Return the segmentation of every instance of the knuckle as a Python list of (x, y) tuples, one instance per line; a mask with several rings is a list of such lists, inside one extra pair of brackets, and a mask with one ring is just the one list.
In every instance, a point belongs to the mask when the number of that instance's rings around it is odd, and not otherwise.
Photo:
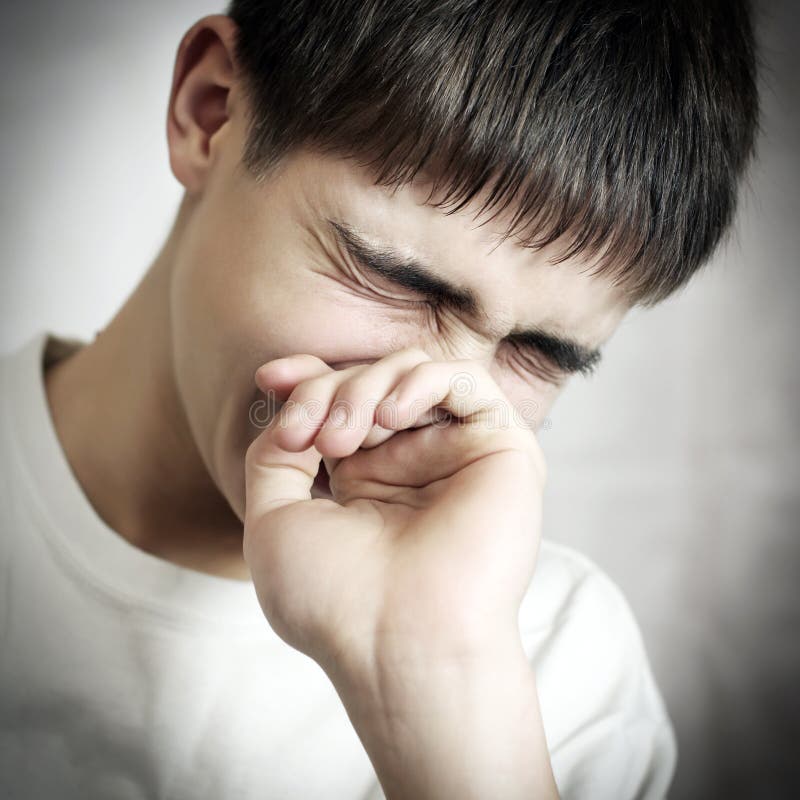
[(289, 400), (299, 403), (311, 399), (316, 399), (326, 394), (329, 389), (330, 383), (329, 375), (323, 375), (306, 379), (297, 385), (290, 394)]
[(329, 424), (333, 424), (338, 427), (347, 427), (358, 426), (360, 422), (357, 412), (357, 403), (345, 397), (339, 397), (338, 395), (331, 405), (328, 414)]
[(370, 385), (368, 381), (362, 379), (352, 381), (342, 386), (336, 394), (331, 406), (331, 415), (350, 424), (363, 425), (367, 418), (365, 414), (366, 404), (370, 404), (373, 409), (377, 404), (377, 399), (370, 397)]
[(416, 379), (421, 379), (425, 380), (429, 379), (437, 373), (439, 369), (439, 364), (431, 360), (427, 360), (417, 364), (410, 369), (406, 377), (410, 377), (412, 376)]
[(361, 399), (367, 394), (369, 394), (373, 383), (368, 376), (362, 373), (346, 380), (341, 384), (336, 394), (335, 402), (340, 403), (355, 402)]

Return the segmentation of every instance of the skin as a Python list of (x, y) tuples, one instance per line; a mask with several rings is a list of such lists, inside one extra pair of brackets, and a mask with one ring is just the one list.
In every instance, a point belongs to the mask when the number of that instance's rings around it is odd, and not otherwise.
[[(533, 571), (539, 539), (544, 463), (534, 433), (566, 382), (535, 368), (502, 339), (513, 325), (542, 326), (594, 348), (607, 341), (629, 308), (607, 277), (587, 275), (587, 263), (577, 258), (555, 266), (546, 261), (561, 245), (537, 253), (499, 240), (505, 217), (481, 225), (473, 206), (449, 216), (425, 203), (430, 187), (423, 179), (393, 191), (373, 184), (371, 175), (353, 161), (298, 146), (260, 186), (241, 167), (246, 106), (233, 70), (233, 22), (223, 15), (201, 19), (183, 38), (176, 61), (167, 119), (170, 167), (186, 191), (169, 238), (133, 294), (95, 340), (47, 371), (44, 379), (55, 426), (69, 461), (94, 508), (109, 525), (136, 546), (180, 565), (225, 577), (254, 581), (265, 614), (279, 635), (323, 664), (340, 694), (389, 797), (494, 796), (499, 768), (510, 782), (500, 796), (555, 797), (532, 673), (524, 658), (515, 625), (516, 609)], [(487, 326), (421, 303), (413, 292), (369, 275), (345, 254), (325, 221), (342, 220), (375, 239), (424, 258), (452, 282), (472, 288), (487, 310)], [(339, 429), (283, 412), (267, 427), (251, 413), (268, 391), (278, 399), (330, 401), (342, 390), (357, 404), (382, 400), (400, 384), (417, 399), (436, 394), (466, 426), (433, 426), (423, 413), (409, 421), (419, 427), (396, 432), (385, 408), (381, 425)], [(480, 397), (518, 414), (526, 425), (481, 425), (475, 397), (453, 398), (451, 380), (469, 372)], [(329, 468), (334, 500), (310, 486), (322, 456)], [(455, 530), (467, 546), (458, 558), (445, 534)], [(458, 768), (458, 754), (469, 753), (470, 772)], [(455, 587), (476, 586), (472, 604)], [(390, 471), (401, 452), (406, 472)]]

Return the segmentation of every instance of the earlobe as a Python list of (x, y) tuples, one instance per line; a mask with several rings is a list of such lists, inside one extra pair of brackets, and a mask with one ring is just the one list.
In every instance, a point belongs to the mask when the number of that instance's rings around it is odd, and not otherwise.
[(234, 52), (236, 25), (230, 17), (218, 14), (204, 17), (192, 26), (183, 37), (176, 56), (167, 115), (167, 135), (170, 165), (174, 175), (190, 194), (202, 192), (213, 158), (212, 140), (229, 119), (228, 96), (234, 82)]

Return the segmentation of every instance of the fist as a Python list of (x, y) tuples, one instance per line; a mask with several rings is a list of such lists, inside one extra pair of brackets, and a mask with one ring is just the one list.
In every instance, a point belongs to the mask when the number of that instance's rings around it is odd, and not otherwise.
[[(421, 350), (405, 348), (370, 364), (335, 371), (311, 355), (292, 356), (265, 363), (255, 375), (257, 386), (287, 400), (247, 450), (244, 553), (262, 610), (276, 633), (289, 644), (316, 660), (326, 671), (363, 670), (377, 663), (442, 656), (463, 658), (516, 635), (519, 606), (533, 574), (540, 537), (544, 460), (532, 429), (527, 426), (482, 365), (472, 361), (433, 361)], [(311, 498), (311, 488), (323, 458), (328, 469), (332, 498)]]

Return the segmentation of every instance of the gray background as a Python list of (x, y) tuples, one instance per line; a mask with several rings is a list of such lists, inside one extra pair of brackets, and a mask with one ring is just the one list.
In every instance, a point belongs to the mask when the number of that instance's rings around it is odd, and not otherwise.
[[(800, 796), (800, 695), (798, 488), (798, 308), (800, 76), (798, 3), (785, 0), (761, 3), (759, 31), (768, 68), (763, 77), (764, 132), (733, 237), (688, 289), (656, 309), (632, 313), (611, 341), (601, 371), (590, 380), (573, 382), (555, 408), (541, 437), (550, 465), (545, 534), (584, 550), (620, 584), (636, 614), (679, 737), (679, 765), (672, 798), (786, 798)], [(182, 33), (200, 16), (220, 11), (219, 3), (85, 0), (28, 3), (4, 5), (0, 41), (0, 203), (0, 351), (12, 350), (38, 328), (89, 338), (110, 318), (156, 253), (169, 228), (181, 191), (169, 170), (164, 123), (175, 52)]]

